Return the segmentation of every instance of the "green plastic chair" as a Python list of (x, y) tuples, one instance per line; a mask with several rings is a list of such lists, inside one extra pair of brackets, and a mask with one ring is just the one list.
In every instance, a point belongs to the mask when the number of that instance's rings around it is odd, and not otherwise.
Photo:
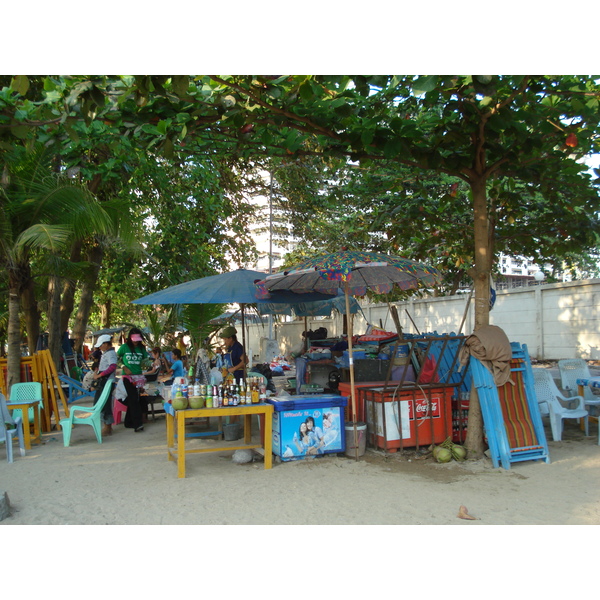
[[(10, 392), (9, 403), (15, 403), (33, 400), (39, 400), (38, 408), (41, 424), (41, 412), (43, 408), (42, 386), (40, 382), (23, 382), (12, 384)], [(35, 408), (33, 406), (28, 409), (28, 416), (30, 425), (34, 423), (34, 412)], [(13, 409), (13, 417), (22, 417), (22, 409)]]
[[(64, 446), (67, 447), (70, 445), (71, 434), (73, 426), (79, 424), (92, 426), (97, 439), (98, 443), (102, 443), (101, 426), (101, 412), (106, 403), (109, 399), (112, 388), (112, 380), (109, 379), (105, 384), (101, 395), (97, 403), (93, 407), (72, 405), (70, 408), (70, 417), (59, 420), (63, 433)], [(84, 413), (76, 417), (76, 412)]]

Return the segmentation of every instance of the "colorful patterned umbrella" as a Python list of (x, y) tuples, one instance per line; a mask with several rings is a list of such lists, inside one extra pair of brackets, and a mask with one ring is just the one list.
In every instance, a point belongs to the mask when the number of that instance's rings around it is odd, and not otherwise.
[(349, 296), (364, 296), (369, 290), (379, 294), (386, 294), (396, 287), (402, 290), (406, 290), (437, 285), (441, 280), (441, 273), (436, 269), (405, 258), (380, 253), (342, 250), (334, 253), (308, 260), (282, 273), (271, 275), (257, 284), (257, 298), (266, 298), (271, 294), (285, 290), (301, 293), (317, 292), (331, 294), (336, 294), (340, 288), (344, 290), (346, 305), (346, 315), (348, 320), (349, 360), (352, 411), (354, 426), (354, 445), (356, 449), (356, 459), (358, 461), (357, 418), (351, 325)]
[(317, 292), (335, 295), (340, 288), (352, 296), (364, 296), (368, 290), (380, 294), (388, 293), (395, 287), (405, 290), (434, 285), (441, 281), (439, 270), (405, 258), (373, 252), (341, 251), (331, 254), (308, 260), (284, 272), (269, 276), (261, 283), (268, 293), (285, 290), (301, 293)]

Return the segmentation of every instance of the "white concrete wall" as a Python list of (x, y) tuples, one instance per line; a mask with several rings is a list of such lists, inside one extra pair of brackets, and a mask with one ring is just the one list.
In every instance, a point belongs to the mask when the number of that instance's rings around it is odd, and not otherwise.
[[(506, 333), (509, 340), (527, 344), (531, 357), (543, 360), (557, 360), (563, 358), (581, 358), (592, 360), (600, 360), (600, 278), (582, 281), (551, 284), (498, 291), (495, 305), (490, 314), (490, 323), (501, 327)], [(403, 331), (407, 333), (458, 333), (465, 311), (468, 293), (449, 297), (418, 299), (395, 304)], [(386, 330), (395, 331), (395, 326), (387, 304), (369, 304), (360, 302), (366, 318), (359, 314), (354, 317), (354, 334), (364, 333), (368, 323), (378, 326), (382, 325)], [(282, 354), (287, 354), (301, 343), (305, 325), (302, 319), (288, 323), (274, 323), (273, 331)], [(342, 316), (336, 314), (332, 319), (308, 319), (308, 329), (326, 327), (331, 338), (342, 334), (343, 321)], [(268, 336), (268, 329), (260, 325), (247, 327), (247, 337), (257, 361), (261, 345), (260, 338)], [(474, 303), (471, 301), (461, 333), (472, 333), (474, 325)]]

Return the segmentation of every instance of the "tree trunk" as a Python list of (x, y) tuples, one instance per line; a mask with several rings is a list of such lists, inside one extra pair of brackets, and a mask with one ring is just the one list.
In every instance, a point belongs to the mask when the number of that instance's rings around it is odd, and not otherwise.
[(84, 280), (82, 288), (79, 306), (75, 319), (73, 331), (73, 336), (76, 340), (75, 345), (76, 348), (81, 348), (84, 340), (89, 316), (93, 302), (93, 297), (104, 253), (102, 248), (98, 242), (90, 250), (88, 254), (88, 260), (93, 266), (91, 270)]
[[(64, 281), (61, 302), (61, 310), (60, 317), (61, 321), (60, 325), (61, 331), (66, 331), (69, 327), (69, 321), (74, 309), (74, 301), (77, 284), (77, 281), (72, 279), (65, 279)], [(76, 263), (81, 261), (82, 242), (78, 240), (73, 243), (71, 248), (70, 261)], [(77, 341), (74, 348), (80, 353), (81, 348), (77, 348)]]
[(37, 351), (37, 345), (40, 334), (40, 313), (35, 295), (35, 288), (33, 280), (31, 276), (29, 265), (23, 267), (21, 278), (22, 283), (21, 290), (21, 305), (23, 312), (27, 334), (29, 351), (31, 355)]
[(48, 348), (57, 371), (59, 371), (62, 349), (62, 334), (64, 330), (61, 329), (60, 316), (60, 301), (61, 281), (59, 277), (50, 276), (48, 286), (48, 309), (47, 313), (48, 321)]
[(483, 438), (483, 421), (481, 409), (477, 391), (472, 383), (469, 399), (467, 434), (465, 439), (464, 446), (467, 450), (468, 454), (468, 458), (481, 458), (485, 449)]
[(20, 382), (20, 367), (21, 351), (20, 347), (21, 341), (19, 312), (20, 308), (19, 293), (19, 287), (15, 281), (9, 282), (8, 323), (8, 342), (7, 371), (7, 383), (8, 393), (9, 395), (12, 384)]
[[(492, 260), (492, 250), (491, 246), (492, 236), (487, 205), (486, 181), (483, 176), (472, 181), (471, 186), (473, 198), (474, 224), (474, 240), (475, 262), (473, 271), (475, 311), (475, 332), (479, 328), (489, 324), (490, 279)], [(483, 421), (477, 392), (473, 385), (470, 391), (470, 402), (468, 416), (467, 434), (464, 445), (467, 449), (469, 458), (481, 458), (485, 449), (483, 438)]]
[(472, 182), (471, 186), (473, 197), (474, 227), (474, 248), (475, 254), (474, 277), (475, 321), (475, 330), (482, 326), (489, 324), (490, 278), (492, 261), (489, 217), (487, 205), (486, 180), (482, 177)]
[(101, 323), (102, 328), (111, 328), (112, 300), (107, 298), (106, 302), (100, 305), (100, 309)]

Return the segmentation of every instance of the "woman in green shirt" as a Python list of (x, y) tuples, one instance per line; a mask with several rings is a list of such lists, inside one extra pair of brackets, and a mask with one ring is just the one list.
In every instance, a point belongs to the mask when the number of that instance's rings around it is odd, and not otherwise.
[(145, 380), (142, 374), (142, 362), (148, 357), (148, 353), (143, 343), (143, 339), (141, 330), (135, 327), (130, 330), (127, 338), (125, 342), (117, 351), (117, 355), (123, 367), (123, 383), (128, 396), (122, 401), (128, 408), (124, 422), (124, 427), (133, 428), (135, 432), (143, 431), (143, 410), (140, 401), (139, 389), (143, 384)]

